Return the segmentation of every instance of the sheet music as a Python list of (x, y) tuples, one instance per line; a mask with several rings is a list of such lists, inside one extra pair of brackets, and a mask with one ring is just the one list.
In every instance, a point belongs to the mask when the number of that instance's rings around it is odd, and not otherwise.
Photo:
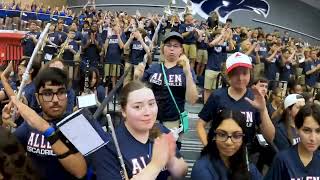
[(79, 115), (70, 120), (63, 124), (59, 127), (60, 130), (69, 141), (84, 155), (88, 155), (92, 153), (100, 148), (106, 144), (102, 139), (97, 132), (88, 121), (82, 114), (79, 114)]
[(94, 106), (97, 104), (96, 99), (96, 98), (95, 94), (89, 94), (87, 95), (79, 96), (77, 97), (78, 101), (78, 107), (80, 108)]

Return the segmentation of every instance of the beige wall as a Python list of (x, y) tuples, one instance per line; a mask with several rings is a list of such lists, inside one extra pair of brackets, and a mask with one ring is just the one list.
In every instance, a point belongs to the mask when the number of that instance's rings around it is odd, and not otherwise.
[[(64, 5), (66, 6), (67, 5), (67, 1), (66, 0), (20, 0), (20, 1), (22, 5), (22, 6), (26, 4), (30, 4), (34, 1), (35, 1), (37, 5), (40, 5), (40, 3), (43, 3), (45, 8), (49, 5), (52, 7), (58, 6), (61, 7)], [(4, 2), (12, 2), (12, 0), (4, 0)], [(19, 0), (16, 0), (16, 2), (19, 2)]]

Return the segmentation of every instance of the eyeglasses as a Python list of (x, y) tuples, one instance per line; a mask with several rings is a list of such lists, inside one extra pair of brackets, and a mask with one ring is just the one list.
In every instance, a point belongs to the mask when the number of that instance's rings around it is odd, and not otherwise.
[(56, 95), (59, 101), (60, 100), (65, 100), (67, 97), (67, 90), (65, 89), (60, 89), (56, 92), (48, 91), (44, 91), (41, 93), (37, 93), (42, 96), (43, 100), (43, 101), (47, 102), (51, 102), (53, 99), (54, 95)]
[(222, 131), (215, 131), (215, 136), (214, 140), (218, 141), (225, 142), (230, 138), (232, 142), (237, 143), (241, 142), (243, 138), (246, 135), (244, 134), (239, 132), (235, 132), (230, 135), (227, 134), (229, 133)]
[(181, 45), (177, 44), (165, 44), (163, 45), (169, 48), (173, 47), (176, 48), (181, 48)]

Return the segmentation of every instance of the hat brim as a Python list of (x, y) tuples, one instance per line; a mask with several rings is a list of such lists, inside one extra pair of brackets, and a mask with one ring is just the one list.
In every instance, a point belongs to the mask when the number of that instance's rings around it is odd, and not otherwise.
[(237, 63), (231, 66), (227, 69), (227, 74), (233, 70), (234, 69), (238, 67), (243, 67), (247, 68), (252, 69), (252, 65), (251, 64), (243, 63)]
[(173, 35), (168, 37), (162, 42), (165, 43), (172, 39), (178, 40), (182, 45), (184, 40), (179, 36), (177, 35)]

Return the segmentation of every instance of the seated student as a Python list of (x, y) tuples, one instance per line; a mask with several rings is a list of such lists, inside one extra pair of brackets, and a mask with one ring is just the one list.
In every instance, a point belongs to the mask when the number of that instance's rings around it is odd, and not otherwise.
[(307, 105), (301, 108), (296, 116), (295, 121), (295, 125), (298, 130), (298, 133), (300, 137), (300, 141), (297, 145), (293, 146), (288, 149), (281, 152), (277, 154), (269, 171), (264, 180), (288, 180), (316, 179), (320, 179), (320, 151), (316, 149), (318, 149), (320, 145), (320, 106), (314, 104), (312, 105)]
[(27, 151), (27, 153), (36, 169), (42, 179), (49, 180), (66, 179), (70, 180), (84, 177), (87, 169), (86, 162), (83, 156), (78, 152), (69, 149), (61, 139), (59, 135), (55, 132), (56, 126), (54, 125), (63, 119), (67, 105), (67, 76), (61, 69), (55, 68), (45, 68), (37, 76), (35, 80), (36, 94), (37, 99), (42, 111), (39, 116), (35, 111), (12, 96), (10, 103), (5, 106), (2, 112), (2, 119), (5, 126), (12, 126), (16, 125), (11, 120), (11, 109), (13, 105), (17, 107), (18, 112), (25, 121), (16, 130), (14, 134)]
[(267, 105), (268, 112), (271, 119), (274, 124), (279, 120), (283, 112), (283, 100), (282, 93), (280, 88), (274, 88), (276, 89), (272, 90), (270, 101)]
[(32, 165), (30, 158), (25, 155), (25, 151), (14, 135), (10, 133), (7, 129), (0, 127), (0, 180), (33, 180), (37, 180), (40, 178), (39, 177), (36, 170)]
[(217, 119), (213, 122), (208, 134), (208, 143), (203, 150), (201, 154), (201, 158), (198, 160), (196, 162), (192, 169), (191, 178), (197, 180), (231, 180), (235, 179), (240, 180), (245, 180), (249, 179), (254, 180), (258, 180), (262, 179), (262, 176), (253, 164), (248, 165), (246, 158), (246, 140), (245, 136), (246, 126), (246, 117), (239, 111), (233, 111), (225, 109), (220, 112), (216, 118)]
[(279, 150), (283, 150), (288, 148), (292, 145), (293, 145), (297, 144), (300, 140), (295, 124), (294, 120), (300, 108), (305, 105), (305, 102), (304, 97), (298, 94), (290, 94), (285, 98), (284, 103), (284, 111), (281, 118), (275, 126), (276, 131), (274, 141), (274, 143)]
[[(115, 131), (119, 144), (120, 148), (128, 174), (129, 179), (146, 180), (152, 179), (165, 180), (170, 176), (174, 178), (181, 178), (185, 176), (187, 172), (187, 165), (180, 155), (176, 148), (175, 140), (171, 134), (168, 134), (170, 131), (160, 124), (155, 124), (158, 110), (157, 104), (152, 90), (148, 88), (142, 83), (138, 81), (132, 81), (123, 87), (119, 100), (122, 110), (122, 114), (125, 119)], [(107, 145), (97, 151), (94, 155), (94, 165), (96, 168), (96, 175), (98, 180), (121, 180), (123, 176), (123, 171), (120, 165), (116, 149), (113, 141), (110, 141)]]
[[(80, 90), (82, 95), (92, 94), (92, 93), (96, 95), (96, 99), (98, 104), (102, 103), (105, 97), (105, 87), (99, 84), (100, 78), (99, 71), (97, 68), (91, 67), (88, 70), (88, 72), (83, 72), (82, 75), (80, 83)], [(87, 77), (87, 81), (86, 79)]]
[(264, 96), (267, 102), (268, 98), (268, 80), (264, 78), (259, 78), (254, 81), (252, 86), (257, 88), (259, 92), (263, 95), (263, 98)]
[[(66, 111), (67, 114), (71, 114), (73, 112), (75, 104), (76, 98), (76, 94), (73, 88), (68, 88), (67, 93), (68, 103)], [(53, 67), (58, 68), (62, 70), (66, 73), (67, 73), (68, 66), (63, 63), (63, 60), (58, 58), (56, 58), (50, 61), (45, 65), (48, 67)], [(73, 77), (68, 77), (69, 81), (68, 84), (70, 84), (70, 78), (72, 78)]]

